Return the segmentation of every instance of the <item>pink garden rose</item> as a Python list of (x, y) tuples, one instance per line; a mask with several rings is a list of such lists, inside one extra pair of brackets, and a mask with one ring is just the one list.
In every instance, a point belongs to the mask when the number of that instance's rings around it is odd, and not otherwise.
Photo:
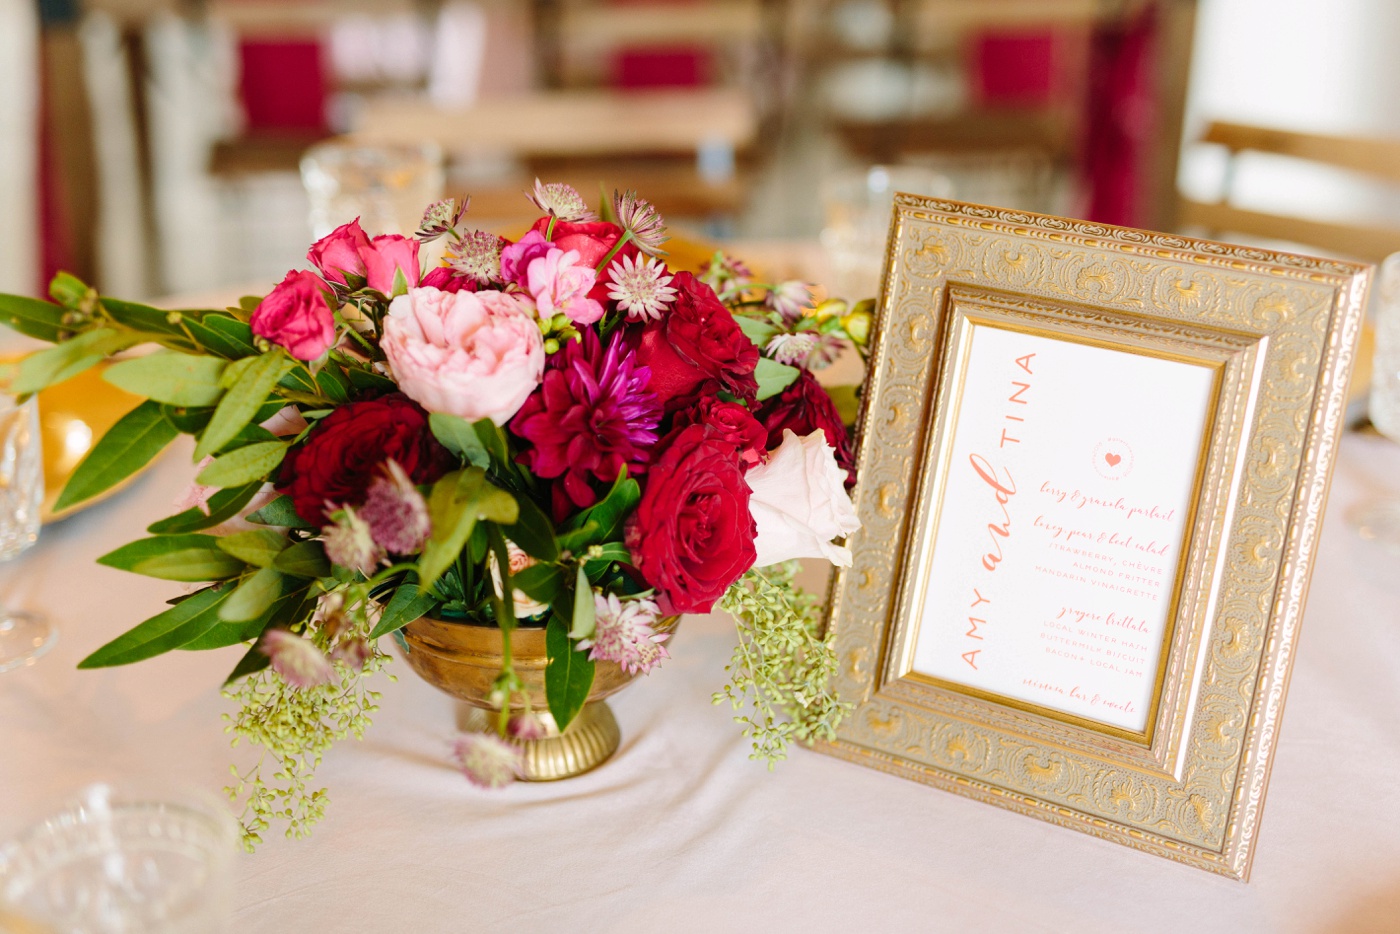
[(334, 313), (327, 299), (328, 290), (324, 281), (314, 274), (303, 270), (293, 270), (259, 304), (250, 321), (253, 333), (283, 347), (295, 358), (305, 361), (318, 359), (333, 344), (335, 337)]
[(594, 288), (597, 274), (591, 266), (581, 264), (578, 251), (551, 248), (545, 254), (530, 261), (527, 272), (527, 288), (535, 300), (541, 320), (561, 313), (576, 325), (591, 325), (602, 318), (604, 309), (601, 303), (589, 297), (589, 292)]
[(519, 242), (505, 246), (501, 252), (501, 270), (502, 278), (505, 282), (527, 287), (527, 272), (530, 265), (534, 260), (547, 254), (554, 247), (538, 230), (529, 230)]
[(528, 296), (495, 291), (447, 293), (435, 288), (416, 288), (394, 299), (384, 321), (382, 346), (402, 392), (431, 412), (451, 413), (472, 422), (486, 417), (503, 426), (519, 409), (541, 381), (545, 363), (543, 340)]
[(339, 227), (313, 244), (306, 257), (328, 281), (348, 285), (347, 276), (363, 280), (366, 274), (366, 267), (363, 254), (370, 249), (370, 241), (356, 219)]
[(393, 295), (396, 273), (402, 271), (407, 287), (411, 289), (419, 286), (419, 267), (418, 256), (419, 242), (415, 239), (394, 235), (376, 236), (361, 253), (366, 269), (367, 286), (387, 296)]

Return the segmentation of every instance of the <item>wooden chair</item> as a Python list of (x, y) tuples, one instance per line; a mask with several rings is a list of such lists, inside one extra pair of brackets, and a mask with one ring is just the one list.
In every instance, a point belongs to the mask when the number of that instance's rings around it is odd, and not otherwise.
[(1224, 146), (1230, 152), (1222, 198), (1216, 202), (1205, 202), (1181, 196), (1178, 206), (1178, 226), (1184, 229), (1201, 228), (1213, 236), (1226, 234), (1251, 236), (1292, 242), (1375, 263), (1400, 249), (1400, 227), (1387, 227), (1299, 218), (1236, 207), (1230, 203), (1239, 153), (1256, 152), (1285, 156), (1348, 170), (1385, 182), (1400, 183), (1400, 140), (1353, 138), (1264, 128), (1224, 122), (1211, 123), (1199, 142)]

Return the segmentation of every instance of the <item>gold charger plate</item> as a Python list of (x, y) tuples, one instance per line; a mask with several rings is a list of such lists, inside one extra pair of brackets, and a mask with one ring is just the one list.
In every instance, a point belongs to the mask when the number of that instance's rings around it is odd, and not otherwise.
[(143, 401), (140, 397), (124, 391), (103, 380), (102, 375), (108, 364), (102, 363), (65, 382), (38, 392), (40, 430), (42, 442), (45, 494), (41, 517), (44, 524), (62, 519), (123, 489), (148, 468), (149, 464), (102, 494), (58, 512), (53, 509), (61, 491), (83, 458), (103, 435), (119, 420)]

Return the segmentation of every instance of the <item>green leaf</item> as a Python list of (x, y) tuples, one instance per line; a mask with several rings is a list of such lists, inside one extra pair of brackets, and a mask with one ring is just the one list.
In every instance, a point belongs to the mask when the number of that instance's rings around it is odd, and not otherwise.
[(571, 529), (580, 529), (592, 521), (598, 525), (595, 535), (576, 541), (571, 550), (579, 551), (583, 546), (621, 538), (625, 522), (639, 504), (641, 497), (640, 488), (636, 481), (627, 476), (625, 466), (609, 492), (600, 502), (578, 514), (568, 523)]
[(287, 537), (269, 529), (255, 529), (215, 538), (216, 546), (222, 551), (249, 565), (259, 568), (268, 568), (287, 546)]
[(315, 604), (315, 599), (307, 600), (309, 584), (301, 581), (300, 585), (287, 585), (284, 593), (275, 599), (263, 613), (253, 619), (240, 621), (222, 620), (199, 637), (181, 646), (180, 651), (196, 651), (216, 649), (257, 639), (266, 629), (276, 626), (284, 627), (309, 615)]
[(178, 435), (178, 431), (162, 416), (160, 403), (148, 401), (142, 403), (121, 419), (101, 438), (78, 466), (54, 506), (55, 511), (60, 511), (102, 493), (144, 467)]
[(342, 404), (349, 401), (352, 387), (347, 378), (339, 366), (330, 362), (315, 375), (315, 382), (320, 393), (337, 405)]
[(183, 311), (183, 325), (206, 351), (231, 360), (236, 360), (259, 355), (250, 327), (247, 323), (238, 320), (223, 312), (199, 312)]
[(404, 581), (395, 591), (370, 634), (370, 639), (375, 639), (398, 630), (429, 612), (438, 601), (430, 592), (424, 593), (413, 581)]
[(835, 406), (839, 416), (844, 424), (848, 426), (854, 425), (858, 417), (860, 404), (859, 387), (850, 385), (842, 385), (825, 387)]
[(590, 544), (601, 540), (600, 527), (596, 521), (588, 521), (580, 528), (562, 533), (558, 536), (557, 540), (560, 550), (575, 553), (583, 552)]
[(547, 704), (561, 732), (571, 723), (586, 701), (593, 682), (596, 667), (585, 652), (575, 650), (564, 623), (557, 614), (551, 614), (546, 631), (547, 666), (545, 673)]
[(18, 365), (15, 377), (8, 387), (8, 391), (15, 394), (33, 393), (71, 378), (102, 361), (107, 355), (134, 345), (144, 339), (142, 335), (105, 328), (96, 328), (54, 346), (26, 356)]
[(131, 329), (157, 335), (167, 335), (188, 349), (196, 349), (178, 323), (171, 320), (171, 315), (180, 315), (179, 320), (183, 320), (184, 314), (111, 298), (103, 297), (100, 302), (110, 318), (120, 324)]
[(477, 503), (477, 516), (479, 520), (485, 520), (508, 526), (516, 523), (519, 516), (519, 507), (516, 498), (509, 492), (493, 485), (488, 480), (481, 490)]
[(613, 563), (618, 562), (625, 564), (632, 564), (632, 558), (631, 553), (625, 545), (619, 542), (611, 542), (598, 546), (599, 551), (596, 556), (591, 553), (592, 549), (587, 553), (583, 554), (580, 559), (586, 569), (590, 580), (596, 583), (604, 577)]
[(318, 579), (331, 576), (332, 567), (322, 543), (316, 539), (295, 543), (279, 554), (273, 562), (273, 566), (286, 574), (297, 577)]
[(244, 562), (220, 549), (218, 537), (199, 534), (157, 536), (136, 541), (123, 546), (97, 559), (102, 565), (158, 578), (187, 582), (221, 580), (239, 575), (244, 571)]
[(587, 639), (593, 634), (596, 622), (595, 609), (591, 584), (587, 576), (584, 563), (580, 563), (577, 569), (573, 603), (572, 624), (569, 634), (570, 639)]
[(562, 610), (567, 608), (567, 602), (570, 598), (568, 591), (564, 584), (564, 574), (558, 566), (548, 564), (538, 563), (524, 568), (513, 577), (513, 587), (539, 602)]
[(284, 459), (288, 446), (282, 440), (245, 445), (219, 457), (202, 470), (196, 479), (201, 484), (219, 487), (239, 486), (264, 479)]
[(293, 365), (279, 347), (265, 354), (253, 358), (219, 403), (214, 414), (196, 446), (195, 458), (200, 459), (221, 449), (249, 424), (267, 400), (284, 371)]
[(281, 594), (284, 578), (276, 569), (268, 567), (260, 569), (242, 581), (218, 610), (219, 619), (232, 622), (253, 620), (265, 613)]
[(311, 529), (317, 526), (304, 520), (296, 513), (293, 498), (287, 495), (281, 495), (276, 499), (245, 517), (247, 521), (258, 524), (298, 529)]
[(735, 314), (733, 318), (745, 335), (755, 346), (762, 350), (779, 331), (778, 327), (767, 321), (744, 314)]
[(553, 526), (548, 517), (528, 496), (523, 495), (517, 498), (518, 518), (516, 522), (505, 529), (506, 536), (529, 555), (539, 561), (552, 562), (559, 558), (559, 547), (554, 535)]
[(388, 377), (371, 371), (356, 367), (348, 369), (347, 375), (352, 385), (358, 390), (373, 390), (396, 391), (398, 387), (396, 383)]
[(52, 343), (57, 343), (65, 329), (61, 321), (65, 311), (61, 306), (37, 299), (12, 294), (0, 294), (0, 321), (19, 333)]
[(219, 622), (218, 610), (233, 591), (232, 587), (224, 585), (200, 590), (167, 610), (147, 620), (103, 646), (79, 663), (78, 668), (88, 669), (128, 664), (144, 660), (180, 647), (198, 638)]
[(175, 534), (192, 532), (216, 526), (237, 515), (259, 491), (262, 486), (260, 481), (243, 486), (216, 491), (206, 503), (208, 514), (195, 507), (168, 518), (160, 520), (147, 527), (147, 532), (153, 534)]
[(102, 374), (106, 381), (129, 392), (175, 406), (213, 406), (223, 394), (219, 379), (227, 363), (217, 357), (199, 356), (171, 351), (161, 351), (114, 364)]
[(426, 594), (442, 574), (457, 558), (477, 522), (477, 501), (486, 482), (484, 471), (476, 466), (446, 474), (435, 483), (428, 497), (428, 509), (432, 530), (419, 561), (419, 589)]
[(490, 458), (486, 449), (472, 425), (460, 417), (444, 413), (432, 413), (429, 417), (430, 428), (437, 440), (454, 453), (462, 457), (472, 465), (483, 469), (490, 466)]
[(754, 374), (758, 384), (757, 400), (762, 401), (783, 391), (799, 377), (800, 371), (796, 368), (765, 357), (760, 357)]
[(509, 455), (508, 445), (503, 430), (488, 418), (484, 418), (471, 425), (491, 461), (492, 468), (499, 474), (508, 474), (516, 468)]

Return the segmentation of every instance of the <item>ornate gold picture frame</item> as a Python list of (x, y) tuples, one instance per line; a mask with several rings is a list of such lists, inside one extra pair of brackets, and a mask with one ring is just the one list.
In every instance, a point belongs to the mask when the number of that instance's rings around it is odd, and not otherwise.
[(822, 751), (1239, 879), (1247, 878), (1332, 466), (1369, 277), (1365, 266), (903, 195), (896, 199), (862, 420), (857, 505), (864, 526), (850, 541), (855, 563), (834, 580), (827, 618), (840, 662), (837, 689), (857, 708)]

